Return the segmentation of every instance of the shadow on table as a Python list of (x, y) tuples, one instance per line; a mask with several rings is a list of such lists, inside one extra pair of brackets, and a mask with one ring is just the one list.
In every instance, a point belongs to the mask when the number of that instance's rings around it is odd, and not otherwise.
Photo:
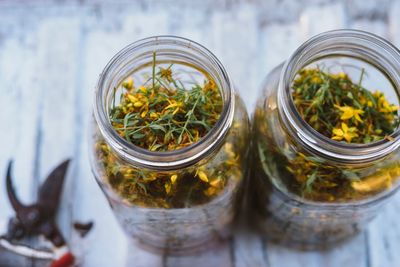
[(231, 241), (228, 239), (214, 244), (207, 249), (185, 255), (174, 255), (167, 252), (162, 253), (154, 252), (141, 248), (134, 241), (130, 244), (127, 251), (126, 267), (136, 266), (135, 267), (153, 266), (155, 267), (162, 266), (172, 266), (176, 267), (185, 266), (195, 267), (212, 266), (228, 267), (232, 266)]

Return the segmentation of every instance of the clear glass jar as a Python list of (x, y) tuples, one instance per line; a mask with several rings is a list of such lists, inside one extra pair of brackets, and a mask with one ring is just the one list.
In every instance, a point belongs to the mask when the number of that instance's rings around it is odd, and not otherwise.
[[(400, 53), (395, 47), (380, 37), (365, 32), (349, 30), (338, 30), (323, 33), (309, 40), (297, 49), (289, 59), (271, 71), (265, 79), (253, 118), (254, 152), (256, 158), (250, 186), (252, 210), (258, 219), (259, 225), (271, 240), (287, 245), (302, 248), (318, 248), (325, 247), (346, 239), (365, 227), (370, 220), (375, 217), (383, 205), (399, 188), (400, 166), (399, 152), (400, 132), (397, 128), (391, 135), (381, 140), (364, 144), (354, 144), (335, 141), (314, 130), (302, 117), (296, 108), (292, 96), (292, 83), (301, 69), (323, 66), (333, 73), (344, 72), (357, 82), (361, 72), (367, 74), (362, 87), (379, 89), (385, 93), (389, 100), (397, 105), (400, 92)], [(342, 188), (335, 188), (339, 184), (332, 184), (332, 189), (320, 190), (315, 198), (305, 197), (304, 188), (299, 186), (298, 179), (323, 182), (326, 172), (343, 181)], [(303, 173), (305, 166), (315, 174)]]
[[(249, 121), (243, 101), (235, 92), (231, 81), (223, 66), (211, 52), (202, 46), (187, 39), (170, 36), (157, 36), (138, 41), (128, 46), (114, 56), (105, 68), (99, 79), (95, 95), (94, 116), (90, 141), (92, 170), (99, 184), (103, 190), (123, 230), (145, 247), (158, 251), (167, 250), (171, 253), (184, 253), (202, 248), (206, 242), (223, 238), (229, 235), (229, 227), (235, 213), (236, 202), (245, 174), (248, 148)], [(113, 92), (122, 83), (134, 73), (149, 65), (155, 57), (157, 53), (157, 63), (173, 63), (180, 66), (188, 66), (212, 77), (219, 89), (223, 100), (222, 112), (216, 124), (203, 138), (189, 146), (177, 150), (161, 152), (147, 150), (128, 142), (117, 133), (110, 123), (109, 115)], [(169, 191), (182, 184), (174, 184), (172, 180), (173, 175), (177, 179), (186, 179), (186, 184), (195, 184), (189, 188), (179, 188), (180, 192), (188, 192), (186, 203), (167, 201)], [(154, 197), (146, 192), (137, 197), (136, 193), (141, 190), (140, 183), (156, 187), (159, 181), (172, 186)], [(119, 190), (126, 179), (136, 179), (134, 186), (130, 186), (123, 194)], [(197, 177), (200, 169), (207, 176), (208, 184)], [(196, 198), (195, 195), (207, 195), (211, 189), (213, 198)]]

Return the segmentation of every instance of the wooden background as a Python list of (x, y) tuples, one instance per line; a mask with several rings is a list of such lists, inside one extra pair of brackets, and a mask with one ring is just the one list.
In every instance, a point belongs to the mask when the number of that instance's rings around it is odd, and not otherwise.
[[(38, 186), (53, 167), (67, 157), (73, 158), (66, 185), (59, 220), (63, 232), (80, 258), (79, 263), (84, 267), (157, 266), (235, 266), (239, 267), (250, 266), (309, 266), (396, 267), (400, 265), (400, 195), (372, 222), (367, 230), (348, 243), (329, 251), (319, 252), (300, 252), (273, 245), (246, 230), (237, 232), (233, 239), (220, 247), (195, 256), (178, 258), (167, 255), (154, 255), (128, 243), (117, 224), (104, 197), (91, 174), (87, 154), (87, 127), (95, 83), (103, 67), (114, 54), (126, 45), (140, 38), (160, 34), (174, 34), (190, 38), (206, 46), (219, 57), (231, 75), (251, 112), (262, 79), (270, 69), (284, 60), (306, 39), (325, 30), (341, 28), (356, 28), (370, 31), (389, 39), (400, 47), (400, 1), (383, 1), (363, 0), (341, 1), (307, 0), (303, 1), (219, 0), (187, 1), (181, 0), (125, 1), (99, 0), (95, 1), (15, 0), (0, 0), (0, 232), (4, 232), (8, 218), (13, 213), (5, 194), (4, 179), (7, 162), (11, 157), (15, 159), (15, 181), (18, 193), (26, 203), (35, 200)], [(33, 262), (0, 250), (0, 266), (45, 266), (44, 262)], [(95, 220), (95, 227), (84, 240), (70, 227), (74, 220), (83, 221)]]

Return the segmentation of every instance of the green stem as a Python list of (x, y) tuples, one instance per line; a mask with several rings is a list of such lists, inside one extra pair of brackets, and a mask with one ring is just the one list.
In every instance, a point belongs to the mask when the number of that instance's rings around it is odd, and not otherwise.
[(194, 113), (194, 111), (197, 105), (199, 100), (200, 100), (200, 96), (198, 96), (195, 103), (194, 102), (193, 108), (189, 111), (189, 115), (188, 118), (185, 123), (178, 139), (178, 144), (180, 144), (182, 140), (183, 133), (186, 131), (187, 131), (187, 126), (190, 120)]

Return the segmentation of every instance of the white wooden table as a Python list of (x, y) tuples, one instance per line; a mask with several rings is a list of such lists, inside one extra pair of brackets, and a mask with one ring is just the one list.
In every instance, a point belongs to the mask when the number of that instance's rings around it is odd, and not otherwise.
[[(174, 257), (167, 255), (154, 255), (129, 244), (116, 222), (106, 201), (90, 172), (87, 153), (87, 124), (89, 120), (94, 86), (100, 72), (110, 58), (124, 46), (142, 37), (160, 34), (173, 34), (188, 37), (203, 44), (216, 54), (227, 68), (251, 111), (262, 79), (270, 69), (288, 57), (293, 50), (309, 37), (323, 31), (338, 28), (358, 28), (374, 32), (400, 45), (400, 1), (353, 0), (349, 1), (308, 0), (302, 1), (220, 0), (190, 1), (178, 0), (126, 1), (98, 0), (66, 1), (46, 0), (24, 1), (0, 0), (0, 233), (5, 231), (7, 221), (13, 212), (6, 197), (4, 180), (7, 162), (12, 157), (15, 161), (14, 175), (18, 193), (26, 203), (35, 200), (38, 186), (52, 168), (67, 157), (73, 158), (63, 196), (59, 219), (63, 232), (80, 258), (81, 265), (86, 267), (155, 266), (272, 266), (309, 266), (396, 267), (400, 265), (400, 195), (372, 222), (367, 230), (348, 243), (329, 251), (319, 252), (301, 252), (291, 250), (268, 243), (262, 238), (244, 230), (235, 234), (234, 238), (219, 248), (191, 257)], [(0, 250), (0, 266), (43, 266), (43, 262), (33, 262)], [(95, 226), (85, 239), (80, 238), (70, 224), (75, 221), (95, 221)]]

